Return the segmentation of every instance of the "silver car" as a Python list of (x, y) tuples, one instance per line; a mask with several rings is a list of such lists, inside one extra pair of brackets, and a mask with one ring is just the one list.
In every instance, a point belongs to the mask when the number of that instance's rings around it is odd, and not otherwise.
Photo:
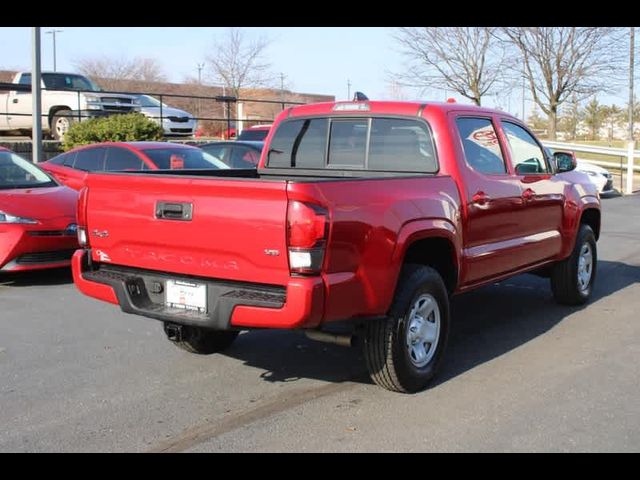
[(141, 107), (141, 113), (159, 123), (161, 122), (161, 116), (163, 129), (166, 136), (193, 136), (196, 129), (197, 123), (192, 114), (182, 110), (171, 107), (148, 95), (139, 95), (139, 99)]

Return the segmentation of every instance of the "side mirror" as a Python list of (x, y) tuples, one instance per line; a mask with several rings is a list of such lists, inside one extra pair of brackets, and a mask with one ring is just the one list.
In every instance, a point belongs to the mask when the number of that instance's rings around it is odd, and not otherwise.
[(574, 153), (567, 151), (554, 151), (553, 158), (556, 164), (558, 174), (559, 173), (568, 172), (574, 170), (577, 165), (577, 161)]

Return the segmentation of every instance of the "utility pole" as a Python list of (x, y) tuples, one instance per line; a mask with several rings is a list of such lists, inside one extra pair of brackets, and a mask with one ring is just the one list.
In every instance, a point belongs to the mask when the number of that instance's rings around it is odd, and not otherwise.
[(281, 87), (280, 95), (281, 99), (281, 107), (283, 111), (285, 107), (284, 102), (284, 80), (285, 76), (284, 73), (280, 73)]
[[(204, 63), (199, 63), (197, 64), (198, 74), (198, 85), (202, 84), (201, 72), (205, 65)], [(197, 116), (200, 117), (201, 107), (201, 100), (202, 99), (198, 98), (197, 103)], [(201, 95), (201, 92), (199, 92), (199, 95)]]
[(52, 34), (53, 40), (53, 72), (57, 71), (56, 56), (56, 33), (64, 32), (61, 30), (52, 29), (44, 33), (51, 34)]
[(31, 73), (32, 109), (32, 163), (38, 163), (42, 158), (42, 119), (41, 112), (42, 108), (41, 99), (41, 36), (40, 27), (32, 27), (32, 69)]
[(348, 92), (347, 100), (350, 100), (351, 98), (350, 94), (351, 84), (350, 80), (348, 78), (347, 82)]
[(634, 67), (635, 33), (635, 27), (630, 27), (630, 45), (629, 78), (629, 108), (628, 115), (629, 119), (628, 132), (628, 145), (627, 168), (627, 176), (625, 193), (629, 194), (633, 193), (634, 161), (634, 152), (635, 148), (634, 133)]

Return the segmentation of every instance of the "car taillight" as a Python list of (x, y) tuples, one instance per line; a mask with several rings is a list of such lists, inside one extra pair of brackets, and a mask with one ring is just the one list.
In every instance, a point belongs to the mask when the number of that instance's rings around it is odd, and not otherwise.
[(78, 223), (77, 231), (78, 241), (81, 247), (85, 248), (89, 246), (89, 242), (87, 230), (87, 217), (86, 213), (88, 196), (88, 187), (83, 187), (80, 192), (77, 207), (77, 225)]
[(329, 215), (326, 209), (317, 205), (291, 200), (288, 204), (287, 219), (287, 238), (290, 272), (299, 274), (312, 275), (320, 273), (324, 257), (329, 226)]

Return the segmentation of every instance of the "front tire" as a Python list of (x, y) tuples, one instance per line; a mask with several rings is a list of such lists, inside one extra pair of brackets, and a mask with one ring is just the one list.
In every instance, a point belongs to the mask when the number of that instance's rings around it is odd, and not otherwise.
[(364, 356), (370, 376), (375, 383), (388, 390), (405, 393), (413, 393), (424, 389), (436, 374), (443, 357), (448, 337), (450, 319), (448, 294), (443, 281), (438, 272), (429, 267), (418, 265), (408, 265), (403, 268), (392, 306), (386, 318), (366, 321), (364, 333)]
[(72, 117), (70, 110), (60, 110), (54, 114), (51, 118), (51, 123), (50, 128), (53, 139), (57, 141), (64, 141), (64, 136), (74, 122), (74, 117)]
[(240, 332), (235, 331), (223, 331), (183, 325), (181, 328), (181, 335), (179, 339), (173, 339), (169, 337), (168, 325), (165, 321), (164, 329), (171, 343), (182, 349), (191, 353), (206, 355), (216, 353), (227, 349), (234, 341)]
[(553, 269), (551, 276), (551, 286), (554, 297), (558, 303), (568, 305), (580, 305), (586, 303), (592, 292), (597, 270), (597, 247), (594, 233), (590, 226), (583, 224), (579, 229), (574, 248), (570, 257), (556, 264)]

